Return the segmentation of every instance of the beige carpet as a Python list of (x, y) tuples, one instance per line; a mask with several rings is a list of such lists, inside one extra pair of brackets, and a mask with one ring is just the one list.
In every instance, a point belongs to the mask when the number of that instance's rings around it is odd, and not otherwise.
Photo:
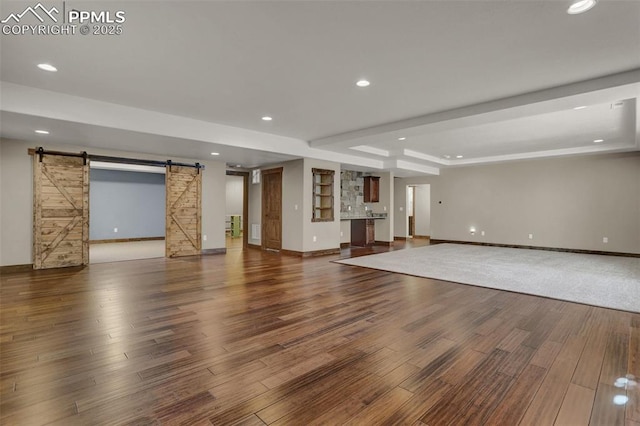
[(430, 246), (359, 257), (337, 261), (346, 265), (352, 265), (454, 282), (523, 293), (622, 310), (640, 312), (640, 258), (583, 254), (535, 250), (455, 244), (439, 244)]
[(165, 240), (155, 240), (153, 241), (140, 241), (134, 242), (112, 243), (91, 244), (89, 251), (90, 264), (112, 262), (163, 257), (165, 256)]

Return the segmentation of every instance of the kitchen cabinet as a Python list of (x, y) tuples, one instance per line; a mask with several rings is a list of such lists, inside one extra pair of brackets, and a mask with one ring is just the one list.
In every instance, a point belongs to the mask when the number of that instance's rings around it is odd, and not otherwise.
[(375, 219), (352, 219), (351, 222), (351, 246), (372, 246), (375, 242)]
[(380, 177), (372, 176), (364, 176), (364, 203), (372, 203), (379, 202), (379, 197)]

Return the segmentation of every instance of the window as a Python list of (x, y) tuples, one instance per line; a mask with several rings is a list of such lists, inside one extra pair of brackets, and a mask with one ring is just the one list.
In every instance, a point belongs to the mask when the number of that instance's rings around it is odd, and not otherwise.
[(256, 169), (252, 170), (252, 184), (259, 184), (260, 182), (260, 169)]
[(336, 171), (312, 168), (313, 190), (313, 199), (312, 222), (334, 221), (334, 172)]

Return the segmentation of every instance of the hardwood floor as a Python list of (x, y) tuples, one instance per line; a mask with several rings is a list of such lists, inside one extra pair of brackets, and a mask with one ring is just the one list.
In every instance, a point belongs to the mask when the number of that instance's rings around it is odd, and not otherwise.
[[(640, 315), (507, 292), (334, 264), (335, 256), (302, 259), (253, 250), (232, 250), (225, 255), (177, 259), (156, 259), (93, 265), (89, 267), (4, 274), (1, 279), (1, 383), (0, 422), (4, 425), (74, 424), (303, 425), (314, 424), (503, 425), (640, 425), (640, 388), (632, 383), (616, 388), (627, 375), (640, 376)], [(344, 257), (388, 250), (378, 247), (342, 251)], [(615, 396), (627, 396), (627, 404), (614, 405)]]

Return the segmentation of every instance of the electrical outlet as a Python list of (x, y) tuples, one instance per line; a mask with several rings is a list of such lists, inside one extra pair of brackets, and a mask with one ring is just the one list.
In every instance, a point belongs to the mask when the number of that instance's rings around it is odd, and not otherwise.
[(383, 208), (383, 212), (384, 210), (386, 212), (387, 210), (387, 206), (384, 206)]
[(481, 236), (485, 236), (485, 231), (481, 231)]
[(316, 242), (317, 240), (317, 238), (314, 234), (313, 238), (313, 242)]
[(118, 232), (118, 228), (116, 227), (115, 227), (113, 232), (116, 233)]
[(401, 206), (400, 205), (399, 209), (401, 212), (405, 209)]
[(608, 237), (603, 237), (602, 242), (606, 244), (608, 243)]
[(297, 212), (298, 208), (298, 204), (295, 204), (294, 206), (294, 210), (296, 210)]
[(343, 231), (340, 232), (340, 237), (343, 237)]
[(531, 233), (529, 233), (528, 236), (529, 239), (533, 239), (533, 234)]
[(202, 239), (203, 237), (203, 241), (207, 241), (207, 235), (203, 235)]

